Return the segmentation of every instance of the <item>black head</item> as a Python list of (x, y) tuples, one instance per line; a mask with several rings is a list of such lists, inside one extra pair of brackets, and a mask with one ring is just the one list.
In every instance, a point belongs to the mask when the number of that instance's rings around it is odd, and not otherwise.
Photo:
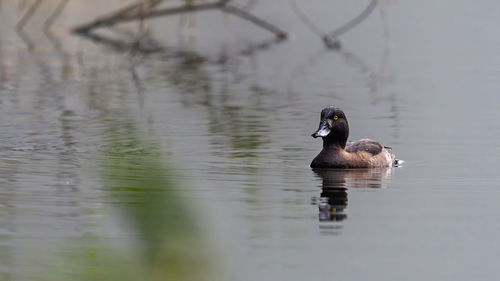
[(338, 108), (334, 106), (330, 106), (322, 109), (319, 127), (317, 131), (310, 136), (315, 137), (313, 138), (322, 137), (324, 141), (324, 145), (331, 144), (337, 144), (344, 148), (349, 134), (349, 128), (347, 120), (345, 115), (343, 111)]

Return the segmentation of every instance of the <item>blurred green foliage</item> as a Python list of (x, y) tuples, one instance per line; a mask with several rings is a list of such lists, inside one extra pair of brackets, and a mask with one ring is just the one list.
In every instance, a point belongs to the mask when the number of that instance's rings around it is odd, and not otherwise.
[(78, 242), (77, 246), (72, 245), (65, 249), (66, 255), (63, 262), (59, 264), (46, 276), (48, 280), (216, 280), (216, 269), (199, 221), (195, 217), (194, 212), (183, 195), (183, 191), (171, 171), (163, 162), (155, 145), (146, 143), (139, 138), (134, 126), (128, 125), (112, 126), (108, 133), (108, 144), (104, 152), (104, 159), (99, 166), (102, 186), (109, 197), (111, 205), (117, 208), (132, 228), (133, 240), (114, 237), (88, 237)]

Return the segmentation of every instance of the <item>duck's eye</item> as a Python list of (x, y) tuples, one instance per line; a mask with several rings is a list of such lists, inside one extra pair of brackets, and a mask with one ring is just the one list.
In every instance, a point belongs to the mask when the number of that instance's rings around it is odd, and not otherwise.
[(333, 118), (334, 120), (338, 120), (338, 116), (336, 114)]

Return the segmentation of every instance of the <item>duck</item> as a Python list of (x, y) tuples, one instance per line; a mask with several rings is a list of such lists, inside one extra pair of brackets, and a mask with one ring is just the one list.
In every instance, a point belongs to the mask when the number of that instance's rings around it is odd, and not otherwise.
[(391, 167), (397, 164), (398, 161), (393, 153), (391, 153), (390, 148), (382, 145), (378, 142), (370, 139), (363, 139), (353, 142), (347, 142), (349, 134), (349, 125), (345, 113), (340, 109), (332, 105), (323, 109), (321, 113), (319, 128), (311, 136), (314, 138), (322, 137), (323, 141), (323, 148), (319, 154), (313, 159), (310, 165), (311, 168), (374, 168)]

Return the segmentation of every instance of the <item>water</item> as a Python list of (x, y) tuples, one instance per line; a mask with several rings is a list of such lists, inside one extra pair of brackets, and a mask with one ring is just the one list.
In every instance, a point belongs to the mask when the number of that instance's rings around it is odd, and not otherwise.
[[(200, 13), (194, 16), (162, 18), (150, 22), (153, 38), (174, 50), (160, 53), (134, 55), (66, 33), (67, 29), (125, 3), (109, 1), (105, 6), (70, 3), (53, 28), (54, 41), (38, 28), (56, 1), (46, 1), (24, 31), (35, 47), (29, 52), (27, 41), (15, 33), (14, 26), (22, 14), (17, 5), (3, 1), (0, 20), (0, 125), (2, 132), (0, 154), (0, 269), (2, 280), (18, 280), (36, 276), (40, 266), (33, 254), (60, 255), (60, 239), (83, 241), (96, 235), (113, 241), (135, 236), (115, 212), (116, 202), (111, 202), (99, 179), (99, 167), (111, 139), (128, 141), (130, 126), (145, 140), (154, 143), (159, 157), (169, 164), (183, 183), (184, 199), (202, 209), (198, 211), (215, 238), (223, 266), (232, 280), (303, 280), (315, 277), (343, 280), (496, 280), (500, 247), (495, 242), (500, 233), (498, 154), (498, 101), (500, 65), (500, 41), (496, 35), (500, 5), (490, 1), (442, 1), (384, 2), (383, 10), (376, 10), (365, 22), (341, 38), (343, 48), (339, 51), (326, 51), (319, 39), (305, 28), (285, 2), (258, 3), (253, 11), (291, 33), (290, 39), (261, 48), (251, 48), (273, 37), (248, 23), (216, 12)], [(307, 167), (322, 145), (309, 136), (317, 127), (320, 109), (333, 103), (347, 112), (352, 140), (369, 137), (393, 148), (395, 154), (406, 161), (403, 167), (387, 170), (316, 172)], [(326, 31), (343, 23), (363, 8), (363, 3), (342, 4), (317, 1), (302, 7)], [(193, 51), (191, 55), (178, 58), (178, 49)]]

